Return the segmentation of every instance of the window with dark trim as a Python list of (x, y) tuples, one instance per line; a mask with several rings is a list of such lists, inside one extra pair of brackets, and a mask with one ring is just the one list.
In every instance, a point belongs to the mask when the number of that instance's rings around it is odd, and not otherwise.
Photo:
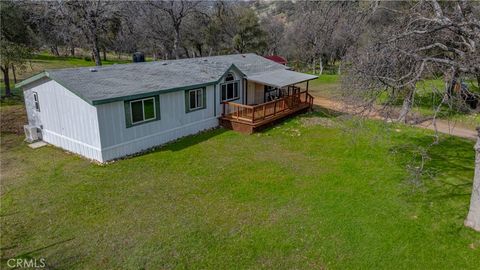
[(38, 94), (37, 92), (33, 92), (34, 105), (36, 110), (39, 111), (40, 111), (40, 107), (39, 103)]
[(158, 95), (153, 97), (149, 97), (138, 99), (133, 100), (125, 101), (125, 110), (127, 128), (128, 127), (160, 119), (159, 102)]
[(239, 81), (235, 79), (234, 75), (232, 73), (228, 73), (225, 78), (225, 83), (221, 84), (221, 101), (229, 101), (239, 99)]
[(189, 112), (197, 110), (206, 108), (206, 93), (205, 88), (198, 88), (200, 89), (196, 89), (186, 90), (185, 94), (186, 94), (185, 98), (186, 106), (186, 112)]

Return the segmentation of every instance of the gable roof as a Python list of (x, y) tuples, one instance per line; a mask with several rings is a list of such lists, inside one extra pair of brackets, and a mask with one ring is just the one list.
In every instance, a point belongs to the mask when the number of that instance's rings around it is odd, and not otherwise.
[(261, 73), (287, 68), (286, 67), (255, 54), (237, 54), (231, 55), (206, 57), (127, 64), (118, 64), (107, 66), (95, 67), (96, 72), (90, 71), (91, 67), (81, 68), (73, 68), (53, 70), (47, 70), (43, 73), (34, 76), (22, 82), (17, 86), (22, 87), (41, 78), (47, 77), (57, 82), (89, 103), (94, 105), (153, 94), (174, 91), (217, 83), (227, 71), (233, 68), (239, 70), (246, 77)]
[(280, 56), (276, 55), (268, 55), (270, 56), (265, 56), (265, 58), (284, 65), (287, 64), (287, 60), (284, 58)]

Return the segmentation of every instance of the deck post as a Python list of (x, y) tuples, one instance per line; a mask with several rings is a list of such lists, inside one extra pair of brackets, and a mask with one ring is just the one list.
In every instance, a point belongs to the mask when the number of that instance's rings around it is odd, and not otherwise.
[(263, 105), (263, 119), (265, 119), (266, 111), (266, 107), (267, 106)]
[(226, 116), (225, 115), (225, 110), (226, 106), (225, 102), (222, 103), (223, 105), (222, 117)]

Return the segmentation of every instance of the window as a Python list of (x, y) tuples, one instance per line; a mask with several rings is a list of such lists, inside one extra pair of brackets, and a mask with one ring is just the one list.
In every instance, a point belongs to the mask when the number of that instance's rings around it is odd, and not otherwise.
[(225, 78), (225, 82), (232, 81), (236, 80), (235, 79), (234, 75), (232, 73), (228, 73)]
[(205, 88), (202, 88), (198, 89), (186, 90), (186, 111), (188, 112), (196, 110), (205, 108)]
[(239, 82), (235, 80), (235, 78), (233, 74), (232, 73), (228, 73), (225, 78), (225, 83), (221, 85), (221, 100), (223, 101), (227, 101), (234, 100), (239, 98)]
[(274, 87), (265, 85), (264, 88), (264, 98), (265, 102), (273, 101), (274, 100), (282, 97), (283, 95), (281, 89)]
[(130, 101), (130, 110), (131, 122), (132, 124), (136, 124), (156, 119), (156, 112), (155, 99), (156, 98), (152, 97), (151, 98), (147, 98), (138, 100)]
[(33, 96), (35, 108), (38, 111), (40, 111), (40, 107), (38, 98), (38, 94), (37, 92), (33, 92)]

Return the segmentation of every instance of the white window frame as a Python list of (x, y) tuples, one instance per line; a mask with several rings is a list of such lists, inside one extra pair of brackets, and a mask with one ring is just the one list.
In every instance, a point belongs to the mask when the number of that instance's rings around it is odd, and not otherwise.
[[(204, 107), (204, 99), (203, 95), (205, 94), (203, 88), (199, 88), (197, 89), (193, 89), (188, 91), (188, 111), (193, 111), (197, 110), (205, 108)], [(196, 107), (192, 108), (190, 107), (191, 101), (191, 97), (190, 93), (193, 92), (195, 92), (195, 101)], [(200, 105), (197, 103), (198, 99), (198, 93), (201, 93)]]
[[(140, 99), (129, 101), (131, 124), (134, 125), (150, 121), (155, 120), (157, 116), (156, 115), (156, 106), (155, 97), (150, 97), (148, 98)], [(133, 120), (133, 116), (132, 103), (136, 102), (140, 102), (140, 101), (142, 102), (142, 106), (143, 120), (134, 122)], [(147, 100), (152, 100), (153, 102), (154, 115), (153, 118), (145, 119), (145, 113), (144, 102)]]
[(33, 92), (33, 97), (35, 109), (36, 111), (40, 112), (40, 106), (38, 97), (38, 93), (37, 92)]
[[(239, 99), (240, 97), (240, 85), (239, 80), (235, 80), (233, 81), (229, 81), (226, 83), (221, 84), (220, 89), (220, 97), (222, 102), (226, 102)], [(232, 84), (234, 97), (233, 97), (229, 99), (228, 96), (228, 85), (229, 85)], [(223, 95), (223, 86), (225, 86), (225, 91), (226, 91), (225, 95), (226, 99), (222, 99)], [(237, 86), (237, 96), (235, 96), (235, 83)]]

